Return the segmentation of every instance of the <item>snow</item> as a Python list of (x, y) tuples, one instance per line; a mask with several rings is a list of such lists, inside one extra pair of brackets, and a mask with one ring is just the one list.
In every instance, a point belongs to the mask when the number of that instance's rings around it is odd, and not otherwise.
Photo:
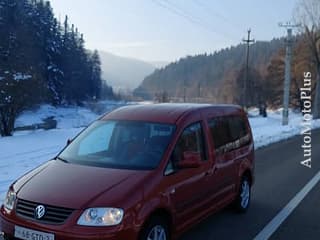
[(13, 73), (13, 79), (16, 81), (27, 80), (32, 78), (32, 76), (28, 74), (19, 73), (15, 73), (14, 75)]
[(54, 157), (64, 146), (69, 138), (72, 138), (82, 129), (72, 128), (70, 129), (59, 129), (47, 131), (43, 131), (39, 130), (37, 131), (17, 133), (15, 136), (11, 137), (0, 138), (0, 144), (1, 148), (0, 155), (0, 201), (2, 201), (9, 186), (13, 181), (42, 163)]
[[(275, 111), (268, 111), (268, 117), (266, 118), (261, 117), (257, 115), (257, 110), (253, 110), (249, 112), (249, 119), (252, 130), (254, 140), (256, 149), (270, 144), (276, 142), (287, 139), (293, 136), (300, 134), (302, 129), (302, 123), (303, 119), (301, 113), (295, 113), (290, 110), (289, 117), (289, 124), (286, 126), (282, 126), (282, 109), (279, 109)], [(320, 119), (316, 120), (312, 120), (311, 129), (320, 128)]]
[[(0, 201), (4, 199), (7, 189), (14, 180), (46, 161), (54, 157), (65, 145), (67, 141), (75, 136), (86, 126), (91, 122), (99, 117), (99, 114), (94, 113), (87, 108), (81, 107), (63, 107), (57, 108), (47, 105), (43, 105), (39, 109), (32, 111), (26, 111), (22, 116), (17, 119), (16, 126), (24, 126), (42, 122), (42, 120), (48, 117), (54, 116), (58, 123), (57, 129), (50, 130), (46, 131), (42, 130), (24, 131), (15, 132), (14, 137), (6, 137), (0, 138)], [(289, 126), (281, 126), (282, 115), (280, 110), (276, 111), (268, 111), (268, 117), (264, 118), (259, 116), (255, 108), (249, 112), (249, 119), (252, 129), (256, 149), (281, 140), (300, 134), (301, 129), (302, 117), (299, 113), (290, 112)], [(103, 111), (109, 111), (126, 103), (107, 102), (101, 103), (104, 107)], [(312, 128), (320, 128), (320, 120), (312, 121)], [(147, 102), (143, 104), (151, 104)]]
[[(18, 73), (20, 72), (16, 73), (15, 73), (12, 75), (14, 80), (17, 81), (28, 80), (32, 78), (32, 76), (28, 74)], [(3, 72), (6, 74), (7, 74), (11, 73), (8, 71)], [(0, 81), (4, 79), (5, 78), (0, 76)]]
[(12, 96), (8, 95), (10, 96), (6, 96), (4, 99), (6, 103), (11, 103), (12, 101)]
[(77, 128), (87, 126), (91, 122), (98, 118), (99, 115), (94, 113), (88, 109), (83, 107), (62, 107), (56, 108), (52, 106), (48, 105), (43, 105), (35, 111), (29, 111), (23, 112), (25, 113), (16, 119), (15, 127), (29, 126), (29, 125), (42, 123), (45, 118), (54, 117), (57, 122), (57, 128), (60, 129)]

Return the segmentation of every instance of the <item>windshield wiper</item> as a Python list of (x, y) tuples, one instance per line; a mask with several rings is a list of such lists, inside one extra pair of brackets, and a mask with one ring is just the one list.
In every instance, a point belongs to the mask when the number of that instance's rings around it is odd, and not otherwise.
[(65, 163), (70, 163), (68, 161), (60, 157), (56, 157), (56, 160), (59, 160)]

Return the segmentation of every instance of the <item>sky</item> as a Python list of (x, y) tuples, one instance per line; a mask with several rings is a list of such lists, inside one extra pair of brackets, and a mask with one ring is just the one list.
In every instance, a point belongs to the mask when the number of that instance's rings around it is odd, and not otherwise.
[(291, 21), (297, 0), (168, 0), (50, 0), (52, 6), (57, 18), (63, 21), (66, 14), (71, 22), (83, 33), (87, 48), (106, 51), (117, 55), (149, 61), (161, 61), (170, 62), (186, 56), (213, 52), (217, 50), (239, 44), (247, 35), (247, 30), (251, 28), (251, 36), (257, 41), (270, 40), (275, 37), (280, 37), (286, 35), (286, 29), (278, 27), (278, 23)]

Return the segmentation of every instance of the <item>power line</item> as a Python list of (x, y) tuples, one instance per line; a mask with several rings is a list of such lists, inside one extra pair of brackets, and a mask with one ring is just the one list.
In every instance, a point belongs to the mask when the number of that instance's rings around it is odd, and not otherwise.
[(213, 10), (213, 9), (210, 5), (206, 4), (203, 2), (199, 0), (193, 0), (193, 2), (204, 10), (211, 16), (213, 15), (219, 18), (225, 22), (229, 23), (234, 29), (238, 30), (242, 28), (243, 27), (233, 22), (229, 19), (223, 15)]
[(188, 13), (180, 7), (166, 0), (161, 1), (159, 0), (152, 0), (152, 2), (161, 7), (167, 10), (176, 15), (184, 18), (190, 22), (196, 25), (200, 26), (206, 30), (210, 32), (215, 34), (222, 35), (226, 38), (233, 40), (235, 39), (235, 38), (228, 34), (221, 31), (214, 30), (213, 28), (206, 23), (202, 22), (200, 18), (194, 16)]
[(177, 4), (173, 2), (171, 2), (168, 0), (162, 0), (162, 2), (166, 2), (165, 3), (173, 8), (174, 8), (179, 11), (186, 15), (187, 15), (195, 19), (200, 22), (201, 22), (201, 19), (198, 17), (194, 16), (189, 12), (182, 8)]
[(200, 23), (200, 25), (202, 25), (208, 29), (210, 31), (216, 34), (223, 35), (223, 36), (232, 40), (238, 39), (236, 37), (232, 36), (228, 33), (221, 31), (219, 31), (213, 28), (211, 24), (206, 21), (202, 21), (204, 20), (200, 18), (189, 13), (182, 8), (176, 4), (167, 0), (162, 0), (165, 1), (170, 7), (170, 5), (176, 9), (179, 10), (185, 14), (191, 17)]
[(173, 8), (165, 4), (163, 3), (165, 2), (161, 2), (158, 0), (152, 0), (154, 3), (161, 7), (166, 9), (172, 13), (176, 15), (184, 18), (194, 24), (199, 25), (206, 29), (207, 30), (212, 31), (210, 28), (209, 30), (207, 26), (202, 24), (200, 21), (189, 15), (184, 13), (184, 12), (175, 8)]

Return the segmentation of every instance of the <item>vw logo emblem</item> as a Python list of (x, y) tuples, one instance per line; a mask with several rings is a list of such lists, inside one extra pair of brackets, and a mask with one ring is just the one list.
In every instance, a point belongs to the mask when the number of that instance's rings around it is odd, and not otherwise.
[(46, 210), (44, 206), (42, 205), (38, 205), (35, 209), (35, 210), (34, 214), (36, 219), (41, 219), (45, 214)]

